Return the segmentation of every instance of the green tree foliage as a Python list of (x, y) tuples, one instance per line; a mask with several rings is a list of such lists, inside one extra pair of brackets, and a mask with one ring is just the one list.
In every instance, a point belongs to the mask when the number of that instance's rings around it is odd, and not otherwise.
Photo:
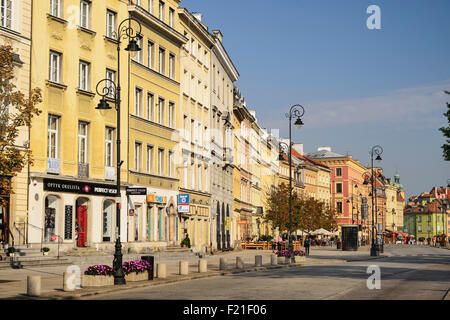
[[(11, 182), (11, 178), (15, 176), (27, 165), (32, 163), (31, 152), (26, 147), (17, 145), (16, 140), (20, 132), (20, 128), (25, 126), (30, 127), (33, 116), (39, 115), (42, 112), (35, 106), (42, 101), (41, 90), (37, 88), (33, 89), (27, 98), (22, 92), (16, 90), (14, 83), (14, 71), (13, 48), (7, 44), (0, 47), (0, 193), (7, 196), (13, 193)], [(0, 196), (0, 204), (5, 204), (3, 199)]]
[[(447, 102), (447, 112), (443, 114), (448, 120), (448, 126), (446, 127), (442, 127), (439, 129), (443, 134), (446, 139), (446, 143), (440, 147), (443, 149), (443, 156), (446, 161), (450, 161), (450, 103)], [(450, 91), (445, 91), (445, 93), (450, 95)]]

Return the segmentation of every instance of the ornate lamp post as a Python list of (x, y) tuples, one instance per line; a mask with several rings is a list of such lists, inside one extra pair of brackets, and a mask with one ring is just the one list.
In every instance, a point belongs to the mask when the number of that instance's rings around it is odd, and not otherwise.
[(381, 155), (383, 152), (382, 146), (377, 145), (372, 148), (370, 152), (371, 158), (371, 172), (370, 177), (367, 177), (367, 172), (362, 175), (365, 179), (364, 184), (368, 184), (368, 178), (370, 179), (372, 191), (371, 190), (372, 202), (372, 242), (370, 254), (372, 256), (379, 256), (379, 247), (375, 235), (375, 221), (377, 213), (378, 212), (374, 211), (376, 203), (376, 177), (374, 172), (373, 159), (375, 154), (376, 156), (375, 160), (379, 162), (382, 160)]
[(287, 148), (289, 153), (289, 193), (290, 191), (289, 200), (289, 250), (291, 254), (291, 260), (294, 261), (293, 250), (292, 225), (293, 214), (292, 193), (293, 190), (292, 185), (292, 154), (291, 150), (292, 146), (292, 121), (294, 118), (296, 119), (294, 125), (300, 129), (303, 125), (301, 118), (304, 114), (304, 109), (302, 105), (296, 104), (291, 107), (289, 113), (286, 113), (286, 116), (289, 120), (289, 146), (284, 143), (280, 143), (280, 146)]
[[(114, 278), (114, 285), (121, 285), (126, 283), (124, 273), (122, 267), (122, 257), (120, 237), (120, 211), (121, 207), (120, 196), (120, 168), (123, 162), (120, 158), (120, 101), (121, 103), (120, 94), (121, 90), (120, 83), (120, 47), (122, 38), (130, 40), (125, 50), (132, 52), (136, 52), (141, 50), (138, 45), (136, 39), (141, 39), (141, 24), (135, 19), (130, 17), (122, 21), (118, 28), (118, 32), (113, 32), (113, 36), (117, 41), (117, 53), (118, 57), (117, 61), (117, 84), (111, 79), (103, 79), (98, 82), (96, 88), (96, 93), (102, 97), (96, 109), (101, 110), (107, 110), (111, 109), (107, 101), (108, 98), (114, 101), (117, 114), (117, 163), (116, 174), (117, 190), (116, 196), (118, 199), (116, 206), (116, 240), (113, 267), (115, 271)], [(130, 26), (133, 19), (138, 25), (139, 29), (136, 31)]]

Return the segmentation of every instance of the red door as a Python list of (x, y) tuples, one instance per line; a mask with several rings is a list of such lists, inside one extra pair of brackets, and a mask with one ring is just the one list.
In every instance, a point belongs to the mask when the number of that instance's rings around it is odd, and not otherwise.
[(80, 247), (84, 247), (86, 246), (87, 238), (87, 206), (79, 206), (77, 209), (77, 217), (78, 231), (77, 229), (78, 235), (77, 246)]

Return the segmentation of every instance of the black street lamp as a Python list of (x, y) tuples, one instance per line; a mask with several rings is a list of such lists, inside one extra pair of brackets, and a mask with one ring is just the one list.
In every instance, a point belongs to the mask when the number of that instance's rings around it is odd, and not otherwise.
[[(136, 39), (141, 39), (141, 24), (135, 19), (130, 17), (122, 21), (118, 28), (118, 32), (113, 32), (113, 36), (117, 42), (117, 53), (118, 57), (117, 61), (117, 84), (111, 79), (103, 79), (98, 82), (96, 88), (96, 93), (102, 97), (96, 109), (101, 110), (107, 110), (111, 109), (107, 101), (108, 98), (114, 101), (116, 107), (117, 115), (117, 158), (116, 179), (117, 185), (116, 196), (118, 199), (116, 206), (116, 240), (113, 264), (114, 274), (114, 284), (119, 285), (126, 284), (125, 277), (122, 267), (122, 256), (120, 237), (120, 211), (121, 207), (120, 196), (120, 168), (123, 162), (120, 157), (120, 104), (121, 100), (120, 95), (121, 90), (120, 83), (120, 46), (122, 38), (129, 40), (128, 47), (124, 50), (136, 52), (141, 50), (138, 45)], [(135, 31), (131, 26), (131, 21), (133, 20), (139, 25), (139, 31)]]
[(289, 120), (289, 146), (281, 142), (280, 145), (284, 144), (287, 148), (289, 153), (289, 193), (290, 191), (289, 200), (289, 250), (291, 254), (291, 261), (295, 260), (293, 253), (293, 239), (292, 235), (293, 213), (293, 208), (292, 199), (293, 201), (292, 192), (293, 191), (292, 184), (292, 154), (291, 149), (293, 145), (292, 142), (292, 121), (295, 117), (295, 121), (294, 125), (299, 129), (304, 125), (301, 118), (304, 114), (304, 109), (302, 105), (296, 104), (291, 107), (289, 113), (286, 113), (286, 116)]
[[(377, 217), (377, 210), (374, 210), (376, 205), (376, 177), (374, 172), (373, 159), (375, 154), (376, 156), (375, 160), (379, 162), (382, 160), (381, 155), (383, 152), (382, 146), (377, 145), (372, 148), (370, 152), (371, 158), (371, 172), (370, 179), (372, 191), (371, 190), (372, 202), (372, 242), (370, 254), (372, 256), (379, 256), (379, 248), (377, 240), (375, 237), (375, 225)], [(366, 173), (362, 174), (367, 178)], [(377, 232), (378, 234), (378, 229)]]

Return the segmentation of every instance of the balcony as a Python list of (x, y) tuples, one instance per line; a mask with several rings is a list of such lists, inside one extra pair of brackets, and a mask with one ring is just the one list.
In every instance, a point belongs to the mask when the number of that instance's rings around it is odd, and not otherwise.
[(89, 176), (89, 164), (79, 163), (78, 164), (78, 178), (88, 178)]
[(61, 163), (60, 159), (48, 158), (47, 163), (47, 173), (54, 174), (60, 174), (60, 163)]

